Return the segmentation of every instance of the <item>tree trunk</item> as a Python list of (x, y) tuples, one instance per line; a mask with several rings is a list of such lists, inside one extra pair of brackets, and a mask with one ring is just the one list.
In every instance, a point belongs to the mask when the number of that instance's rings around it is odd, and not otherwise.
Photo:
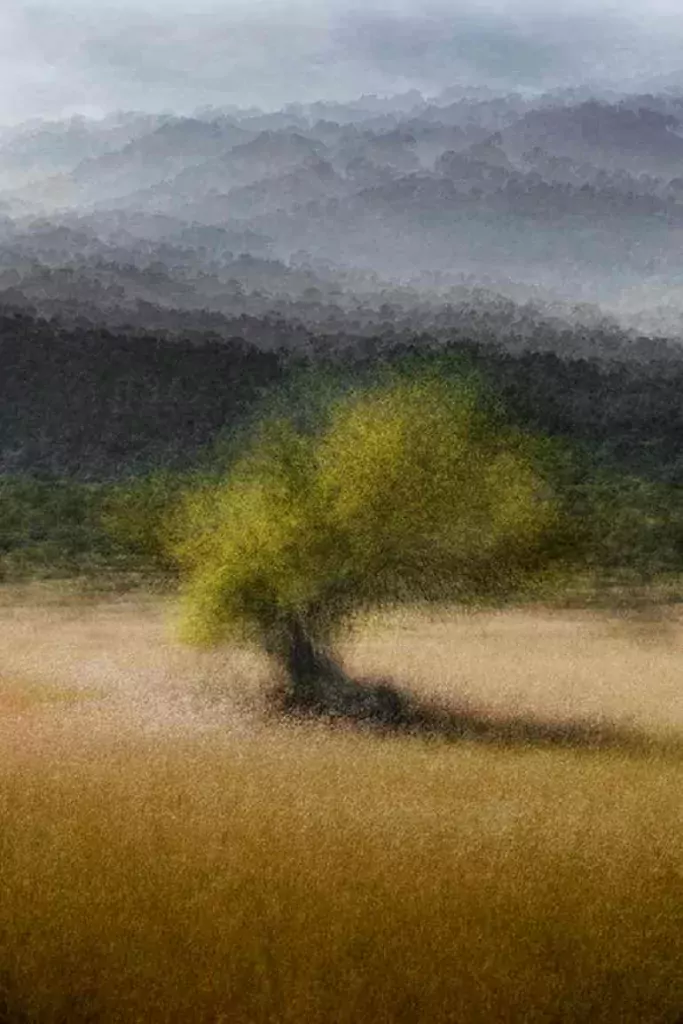
[(411, 712), (407, 698), (388, 684), (364, 685), (352, 680), (324, 649), (317, 644), (299, 617), (292, 617), (278, 633), (274, 642), (269, 648), (271, 655), (275, 657), (286, 677), (287, 685), (284, 694), (284, 708), (294, 712), (299, 711), (374, 722), (381, 725), (394, 727), (409, 724)]
[(316, 644), (300, 619), (293, 617), (287, 624), (280, 637), (275, 654), (286, 674), (289, 688), (288, 698), (294, 706), (322, 710), (336, 703), (338, 698), (342, 698), (350, 683), (340, 666), (335, 663), (328, 653)]

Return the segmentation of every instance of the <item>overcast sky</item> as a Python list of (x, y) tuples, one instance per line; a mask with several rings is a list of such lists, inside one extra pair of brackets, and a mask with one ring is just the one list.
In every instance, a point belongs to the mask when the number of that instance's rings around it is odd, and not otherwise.
[(54, 117), (75, 112), (97, 113), (118, 109), (190, 111), (204, 104), (260, 105), (271, 110), (292, 101), (351, 98), (365, 92), (385, 94), (416, 87), (431, 95), (452, 84), (488, 84), (497, 89), (542, 89), (588, 82), (635, 88), (669, 84), (683, 87), (683, 0), (649, 0), (646, 5), (629, 0), (563, 0), (562, 4), (527, 0), (465, 0), (442, 5), (425, 0), (352, 1), (327, 0), (159, 0), (0, 0), (0, 122), (7, 123), (38, 116)]

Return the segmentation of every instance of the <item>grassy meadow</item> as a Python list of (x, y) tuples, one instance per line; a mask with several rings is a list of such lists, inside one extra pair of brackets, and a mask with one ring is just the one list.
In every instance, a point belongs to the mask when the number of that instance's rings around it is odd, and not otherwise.
[(361, 676), (385, 675), (420, 692), (504, 721), (511, 716), (557, 721), (604, 720), (651, 736), (651, 745), (616, 745), (601, 749), (389, 735), (263, 720), (258, 708), (270, 668), (247, 649), (198, 652), (175, 645), (169, 628), (174, 605), (157, 596), (86, 600), (59, 587), (6, 588), (0, 599), (0, 1015), (3, 1024), (26, 1022), (375, 1022), (675, 1022), (683, 1010), (683, 694), (683, 618), (674, 610), (610, 613), (532, 609), (426, 616), (407, 611), (362, 624), (343, 650), (346, 665)]

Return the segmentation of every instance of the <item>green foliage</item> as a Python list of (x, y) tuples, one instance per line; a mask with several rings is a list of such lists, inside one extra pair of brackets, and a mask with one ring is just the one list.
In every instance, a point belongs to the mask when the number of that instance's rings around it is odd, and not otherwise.
[(56, 479), (20, 477), (0, 477), (0, 578), (12, 579), (28, 576), (65, 576), (83, 573), (110, 562), (114, 556), (112, 546), (98, 522), (102, 488), (97, 485), (87, 485)]
[(664, 573), (679, 572), (683, 569), (683, 497), (681, 490), (634, 476), (621, 475), (602, 468), (565, 487), (565, 498), (574, 520), (582, 526), (583, 544), (581, 554), (585, 567), (597, 574), (619, 576), (645, 584)]
[(270, 646), (293, 619), (309, 634), (324, 641), (353, 610), (404, 600), (445, 601), (508, 592), (544, 560), (544, 542), (558, 523), (558, 511), (534, 466), (534, 443), (528, 438), (495, 422), (482, 406), (476, 386), (464, 378), (456, 385), (433, 372), (416, 376), (400, 375), (382, 386), (347, 395), (332, 403), (320, 434), (306, 433), (284, 420), (270, 421), (222, 484), (202, 486), (189, 495), (172, 527), (182, 539), (173, 549), (185, 571), (186, 636), (198, 642), (211, 642), (227, 635), (256, 637)]
[(118, 483), (110, 488), (102, 501), (101, 523), (108, 535), (118, 547), (129, 554), (130, 558), (149, 570), (172, 571), (175, 564), (170, 556), (166, 526), (173, 508), (179, 499), (184, 480), (182, 476), (166, 471), (161, 471), (142, 477), (129, 479)]
[(163, 525), (180, 491), (183, 478), (169, 473), (158, 473), (117, 483), (83, 483), (59, 478), (18, 476), (0, 477), (0, 579), (13, 579), (110, 575), (114, 573), (168, 573), (172, 568), (163, 534)]

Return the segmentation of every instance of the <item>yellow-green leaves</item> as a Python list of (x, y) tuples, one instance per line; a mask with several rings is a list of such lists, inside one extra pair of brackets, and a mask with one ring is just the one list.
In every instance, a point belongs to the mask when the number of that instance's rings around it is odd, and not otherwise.
[(506, 543), (537, 534), (549, 516), (550, 506), (540, 499), (539, 482), (518, 441), (495, 432), (483, 417), (471, 387), (456, 388), (433, 378), (407, 382), (360, 397), (339, 407), (317, 453), (321, 486), (326, 495), (328, 513), (338, 530), (346, 534), (363, 581), (362, 589), (371, 597), (374, 588), (403, 593), (413, 587), (419, 594), (451, 588), (455, 592), (466, 568)]
[(284, 618), (297, 617), (310, 631), (323, 633), (356, 607), (407, 598), (444, 600), (503, 586), (517, 577), (524, 553), (535, 547), (555, 515), (520, 437), (494, 429), (482, 413), (474, 389), (423, 376), (346, 398), (331, 409), (328, 425), (319, 438), (305, 436), (283, 421), (270, 424), (224, 483), (190, 494), (182, 511), (182, 539), (175, 552), (186, 569), (187, 636), (205, 642), (234, 634), (266, 638)]

